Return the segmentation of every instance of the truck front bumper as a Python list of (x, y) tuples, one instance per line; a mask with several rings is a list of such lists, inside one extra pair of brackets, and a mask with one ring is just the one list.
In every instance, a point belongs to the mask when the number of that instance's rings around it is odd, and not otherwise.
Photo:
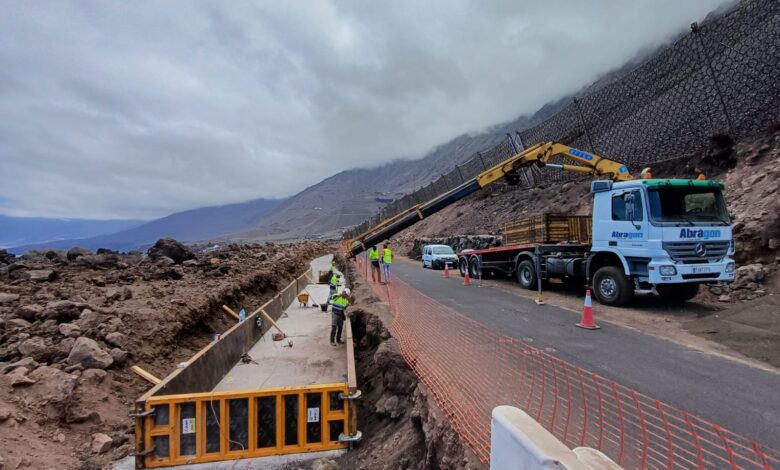
[[(670, 260), (664, 261), (651, 262), (648, 266), (649, 282), (653, 284), (720, 282), (733, 282), (735, 275), (735, 268), (734, 261), (730, 258), (725, 258), (719, 262), (715, 263), (689, 264), (676, 263)], [(671, 275), (662, 275), (662, 267), (667, 268), (672, 265), (675, 269), (675, 274)], [(729, 273), (726, 271), (730, 264), (732, 268)]]

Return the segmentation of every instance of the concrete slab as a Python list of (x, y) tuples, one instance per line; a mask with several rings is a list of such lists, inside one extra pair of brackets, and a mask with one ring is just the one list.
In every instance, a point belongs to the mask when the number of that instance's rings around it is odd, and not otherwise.
[[(248, 459), (230, 460), (198, 464), (191, 464), (172, 467), (157, 467), (162, 469), (183, 470), (231, 470), (236, 469), (267, 470), (279, 470), (293, 468), (298, 468), (303, 464), (313, 462), (320, 459), (330, 460), (335, 459), (344, 454), (347, 450), (334, 450), (330, 451), (325, 451), (254, 458)], [(111, 470), (134, 470), (135, 466), (134, 457), (129, 456), (114, 463)]]
[[(345, 345), (331, 346), (329, 342), (331, 319), (331, 312), (322, 312), (320, 308), (312, 308), (310, 299), (309, 307), (300, 307), (297, 301), (285, 310), (286, 315), (276, 321), (289, 337), (281, 341), (273, 341), (270, 334), (277, 331), (273, 328), (250, 349), (249, 354), (255, 363), (243, 364), (239, 362), (217, 385), (213, 391), (229, 391), (335, 383), (347, 383), (347, 367)], [(317, 303), (324, 303), (330, 294), (328, 285), (310, 284), (306, 289)], [(332, 256), (328, 255), (316, 259), (311, 262), (312, 269), (316, 277), (318, 271), (329, 269)]]

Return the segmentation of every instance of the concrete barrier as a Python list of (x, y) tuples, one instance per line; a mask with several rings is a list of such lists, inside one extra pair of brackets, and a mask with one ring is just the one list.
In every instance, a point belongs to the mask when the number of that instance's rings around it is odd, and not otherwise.
[(517, 408), (509, 406), (495, 407), (492, 413), (490, 470), (618, 470), (622, 468), (598, 450), (589, 448), (579, 448), (571, 450), (525, 412)]

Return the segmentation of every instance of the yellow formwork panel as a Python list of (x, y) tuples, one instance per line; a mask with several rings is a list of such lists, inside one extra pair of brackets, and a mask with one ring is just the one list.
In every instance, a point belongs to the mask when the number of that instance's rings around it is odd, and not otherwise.
[[(350, 415), (356, 412), (349, 401), (336, 398), (340, 394), (349, 395), (348, 385), (339, 383), (254, 390), (201, 393), (150, 397), (145, 404), (146, 412), (154, 409), (155, 413), (143, 418), (143, 424), (136, 427), (137, 439), (143, 440), (145, 449), (156, 448), (144, 457), (144, 466), (149, 468), (296, 453), (341, 449), (346, 448), (348, 443), (339, 442), (338, 430), (348, 435)], [(258, 423), (260, 401), (274, 404), (273, 438), (270, 445), (262, 445), (257, 435), (262, 432), (264, 440), (269, 438), (268, 429)], [(286, 436), (287, 421), (297, 421), (294, 436)], [(319, 406), (309, 407), (307, 401), (309, 396), (319, 400)], [(287, 410), (287, 402), (296, 406), (292, 413)], [(340, 404), (331, 410), (332, 400), (338, 400)], [(315, 439), (309, 439), (310, 432)], [(209, 433), (209, 421), (212, 425)]]

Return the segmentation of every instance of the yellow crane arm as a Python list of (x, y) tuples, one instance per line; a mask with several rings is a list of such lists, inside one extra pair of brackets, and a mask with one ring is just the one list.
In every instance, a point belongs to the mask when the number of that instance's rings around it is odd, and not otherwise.
[[(633, 179), (626, 166), (621, 163), (576, 149), (556, 142), (548, 142), (535, 145), (505, 160), (475, 177), (479, 185), (483, 188), (499, 180), (521, 168), (527, 167), (535, 164), (541, 167), (546, 166), (568, 171), (602, 176), (606, 176), (615, 181), (625, 181)], [(577, 162), (577, 165), (569, 164), (558, 164), (548, 163), (553, 156), (561, 156)]]

